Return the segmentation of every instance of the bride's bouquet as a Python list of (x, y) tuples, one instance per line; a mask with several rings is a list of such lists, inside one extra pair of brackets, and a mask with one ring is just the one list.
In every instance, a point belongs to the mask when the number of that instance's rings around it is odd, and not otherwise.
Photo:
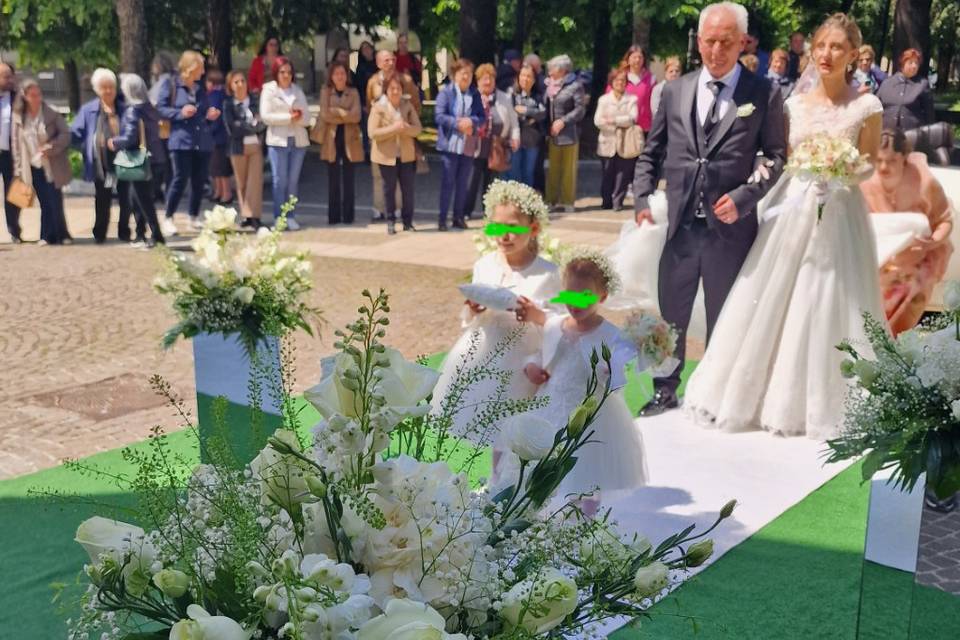
[(311, 334), (310, 320), (318, 317), (318, 311), (306, 304), (305, 295), (312, 287), (312, 267), (307, 254), (281, 251), (279, 242), (286, 218), (282, 216), (272, 231), (262, 226), (255, 235), (236, 231), (237, 211), (218, 206), (207, 212), (204, 228), (191, 245), (193, 253), (170, 251), (166, 253), (163, 271), (153, 281), (156, 291), (171, 296), (179, 322), (164, 335), (164, 346), (170, 346), (181, 336), (189, 338), (201, 333), (238, 334), (249, 350), (267, 336), (279, 336), (292, 329), (301, 328)]
[(558, 638), (581, 633), (593, 623), (612, 616), (638, 616), (677, 583), (688, 568), (702, 565), (712, 553), (712, 542), (702, 537), (733, 512), (735, 501), (724, 506), (712, 528), (696, 536), (692, 526), (655, 546), (641, 536), (623, 537), (607, 517), (586, 518), (573, 502), (549, 508), (560, 483), (577, 463), (576, 450), (588, 444), (590, 426), (611, 390), (599, 384), (596, 369), (601, 358), (609, 368), (609, 349), (592, 359), (594, 371), (583, 403), (566, 422), (541, 435), (537, 421), (511, 447), (521, 460), (518, 479), (496, 495), (470, 486), (470, 470), (412, 441), (430, 436), (429, 397), (438, 375), (432, 369), (409, 361), (380, 342), (388, 325), (388, 297), (367, 295), (358, 320), (337, 333), (339, 353), (325, 362), (323, 380), (306, 395), (322, 416), (308, 443), (291, 415), (259, 455), (242, 471), (214, 462), (186, 474), (172, 462), (161, 436), (150, 440), (155, 454), (145, 456), (132, 481), (147, 505), (138, 526), (95, 517), (81, 524), (76, 539), (91, 555), (85, 571), (90, 580), (81, 618), (74, 622), (71, 639), (110, 638), (244, 640), (251, 638), (391, 640), (422, 638), (441, 640)]
[(857, 383), (847, 402), (845, 425), (839, 438), (829, 441), (831, 462), (865, 455), (863, 465), (863, 479), (867, 480), (880, 470), (893, 469), (891, 482), (905, 490), (910, 491), (925, 472), (927, 485), (943, 500), (960, 490), (960, 341), (960, 282), (950, 282), (944, 297), (947, 321), (912, 330), (891, 339), (885, 324), (865, 315), (866, 330), (874, 353), (873, 357), (865, 357), (847, 342), (838, 347), (850, 357), (842, 363), (844, 375)]
[(818, 224), (822, 218), (823, 209), (829, 194), (839, 189), (846, 188), (867, 178), (872, 170), (868, 157), (860, 153), (858, 148), (844, 137), (819, 134), (805, 139), (793, 148), (786, 168), (788, 172), (800, 178), (810, 180), (816, 190), (818, 205)]
[(649, 370), (652, 376), (665, 375), (674, 370), (679, 363), (678, 359), (674, 357), (678, 339), (678, 335), (674, 327), (655, 314), (642, 310), (630, 312), (624, 323), (622, 330), (625, 336), (636, 346), (638, 354), (637, 363), (637, 371)]

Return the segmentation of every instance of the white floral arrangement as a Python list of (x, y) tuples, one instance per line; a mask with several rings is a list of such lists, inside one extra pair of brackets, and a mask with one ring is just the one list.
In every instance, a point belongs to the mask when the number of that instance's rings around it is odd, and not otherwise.
[[(339, 354), (325, 361), (321, 382), (306, 394), (322, 416), (309, 445), (293, 430), (277, 430), (264, 450), (243, 471), (212, 463), (195, 468), (184, 490), (170, 493), (172, 475), (163, 456), (146, 456), (146, 471), (136, 475), (139, 492), (149, 494), (147, 514), (152, 530), (96, 517), (81, 524), (76, 539), (90, 554), (82, 617), (72, 623), (70, 639), (141, 637), (176, 640), (247, 640), (254, 637), (305, 640), (437, 640), (556, 638), (585, 633), (599, 621), (615, 616), (642, 616), (652, 604), (680, 582), (685, 571), (705, 563), (714, 549), (706, 535), (734, 510), (735, 501), (724, 506), (712, 528), (694, 536), (691, 527), (655, 546), (641, 536), (623, 537), (606, 515), (589, 519), (572, 503), (548, 508), (561, 481), (576, 464), (576, 453), (593, 432), (590, 426), (611, 390), (597, 388), (596, 376), (585, 391), (585, 400), (563, 425), (534, 424), (544, 437), (513, 437), (510, 447), (521, 458), (518, 480), (495, 495), (470, 486), (467, 469), (453, 469), (447, 460), (392, 452), (391, 442), (414, 444), (430, 408), (427, 402), (438, 375), (432, 369), (406, 360), (379, 342), (388, 323), (386, 295), (369, 295), (358, 320), (337, 333)], [(165, 450), (160, 436), (150, 442), (162, 454)], [(609, 349), (601, 355), (609, 367)]]
[(864, 180), (869, 176), (873, 168), (867, 156), (860, 153), (857, 147), (842, 136), (832, 136), (824, 133), (815, 135), (805, 139), (793, 147), (786, 167), (787, 171), (796, 176), (810, 181), (815, 186), (818, 205), (818, 223), (822, 218), (823, 209), (829, 194), (835, 191), (847, 188)]
[(560, 254), (559, 263), (561, 274), (571, 262), (583, 260), (595, 264), (602, 273), (607, 291), (610, 296), (616, 295), (622, 288), (622, 281), (610, 259), (599, 250), (591, 247), (581, 246), (565, 245)]
[(926, 473), (926, 483), (942, 500), (960, 491), (960, 342), (960, 281), (947, 283), (944, 297), (945, 311), (940, 322), (906, 331), (895, 338), (890, 337), (885, 323), (865, 314), (865, 323), (872, 354), (864, 355), (850, 343), (843, 343), (838, 347), (850, 357), (841, 364), (844, 376), (852, 380), (855, 386), (847, 399), (845, 423), (840, 436), (828, 442), (831, 452), (830, 461), (850, 459), (864, 455), (863, 476), (865, 481), (882, 469), (894, 469), (890, 481), (905, 490), (911, 491), (922, 475)]
[(271, 230), (262, 226), (255, 235), (236, 231), (237, 212), (233, 209), (218, 206), (206, 213), (205, 225), (198, 237), (191, 242), (192, 253), (167, 251), (163, 272), (154, 279), (153, 286), (160, 293), (171, 296), (180, 321), (165, 334), (164, 344), (169, 347), (181, 336), (189, 338), (201, 333), (239, 334), (244, 344), (251, 348), (267, 336), (279, 336), (297, 327), (312, 333), (310, 322), (319, 314), (303, 300), (312, 287), (312, 266), (307, 253), (286, 253), (278, 247), (285, 217)]
[(637, 371), (649, 370), (652, 376), (659, 376), (666, 375), (675, 369), (679, 362), (674, 356), (677, 347), (678, 335), (676, 329), (656, 314), (645, 310), (636, 310), (629, 313), (622, 328), (622, 332), (635, 346), (637, 350)]

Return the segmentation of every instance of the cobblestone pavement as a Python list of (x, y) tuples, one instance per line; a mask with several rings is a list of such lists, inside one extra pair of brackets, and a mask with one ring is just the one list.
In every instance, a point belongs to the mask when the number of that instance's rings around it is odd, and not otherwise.
[(923, 511), (920, 535), (920, 546), (917, 566), (916, 581), (921, 585), (935, 587), (960, 597), (960, 509), (944, 514), (925, 507)]
[[(172, 429), (178, 426), (170, 408), (150, 392), (148, 380), (153, 373), (163, 376), (183, 398), (193, 401), (192, 354), (188, 342), (164, 352), (159, 345), (163, 331), (175, 321), (166, 301), (152, 291), (150, 284), (159, 263), (155, 253), (132, 249), (113, 240), (102, 246), (92, 244), (92, 198), (82, 195), (67, 197), (68, 225), (77, 241), (73, 246), (47, 247), (35, 244), (11, 245), (5, 229), (0, 229), (0, 267), (4, 284), (0, 298), (0, 473), (2, 479), (57, 465), (62, 459), (81, 457), (143, 439), (156, 423)], [(476, 256), (471, 233), (438, 234), (432, 225), (438, 171), (434, 171), (418, 198), (427, 209), (416, 218), (423, 231), (387, 237), (383, 225), (368, 224), (368, 213), (359, 208), (355, 226), (327, 228), (324, 207), (316, 204), (323, 175), (305, 175), (304, 205), (298, 217), (306, 230), (289, 236), (291, 242), (310, 250), (315, 257), (316, 288), (313, 302), (324, 310), (327, 323), (319, 340), (297, 335), (298, 388), (303, 389), (317, 379), (319, 358), (332, 351), (332, 330), (352, 320), (363, 288), (385, 287), (392, 296), (392, 321), (387, 340), (409, 357), (448, 349), (459, 332), (458, 314), (462, 300), (454, 285), (465, 279)], [(628, 213), (597, 212), (598, 198), (578, 200), (578, 212), (555, 220), (551, 233), (562, 240), (604, 246), (613, 241)], [(22, 213), (25, 240), (38, 237), (40, 212), (33, 208)], [(369, 187), (363, 187), (367, 170), (359, 169), (359, 205), (369, 201)], [(172, 239), (171, 245), (188, 245), (190, 234)], [(177, 221), (184, 228), (185, 216), (178, 214)], [(111, 222), (110, 235), (115, 238), (115, 224)]]

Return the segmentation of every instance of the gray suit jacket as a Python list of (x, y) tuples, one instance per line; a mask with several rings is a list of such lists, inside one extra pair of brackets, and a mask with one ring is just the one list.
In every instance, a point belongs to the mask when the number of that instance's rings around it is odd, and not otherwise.
[[(647, 198), (656, 188), (661, 177), (666, 179), (669, 221), (668, 238), (673, 238), (687, 210), (697, 207), (698, 199), (703, 199), (708, 225), (727, 241), (752, 243), (757, 231), (756, 205), (781, 175), (786, 158), (786, 127), (781, 96), (773, 84), (743, 68), (733, 95), (734, 103), (717, 126), (709, 143), (704, 140), (702, 130), (696, 118), (696, 98), (699, 69), (664, 86), (661, 103), (646, 139), (644, 149), (637, 161), (634, 182), (637, 212), (648, 207)], [(735, 203), (740, 217), (737, 222), (728, 225), (716, 220), (711, 207), (724, 194), (729, 194)], [(762, 159), (769, 164), (770, 178), (750, 184), (746, 182)], [(751, 115), (737, 116), (738, 107), (754, 106)]]

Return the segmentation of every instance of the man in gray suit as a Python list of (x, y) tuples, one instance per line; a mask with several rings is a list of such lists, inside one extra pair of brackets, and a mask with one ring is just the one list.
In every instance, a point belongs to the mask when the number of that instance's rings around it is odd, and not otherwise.
[(663, 318), (677, 328), (679, 337), (676, 355), (681, 364), (667, 377), (654, 379), (655, 396), (639, 413), (648, 417), (678, 406), (676, 393), (684, 360), (686, 332), (701, 279), (705, 296), (708, 341), (721, 309), (757, 234), (756, 205), (781, 174), (786, 157), (785, 126), (781, 96), (769, 81), (751, 73), (737, 62), (747, 33), (747, 12), (742, 6), (727, 1), (707, 6), (700, 15), (698, 43), (704, 67), (664, 86), (661, 103), (636, 166), (634, 185), (637, 224), (653, 223), (647, 200), (656, 188), (661, 177), (666, 180), (669, 226), (659, 270), (659, 300)]

